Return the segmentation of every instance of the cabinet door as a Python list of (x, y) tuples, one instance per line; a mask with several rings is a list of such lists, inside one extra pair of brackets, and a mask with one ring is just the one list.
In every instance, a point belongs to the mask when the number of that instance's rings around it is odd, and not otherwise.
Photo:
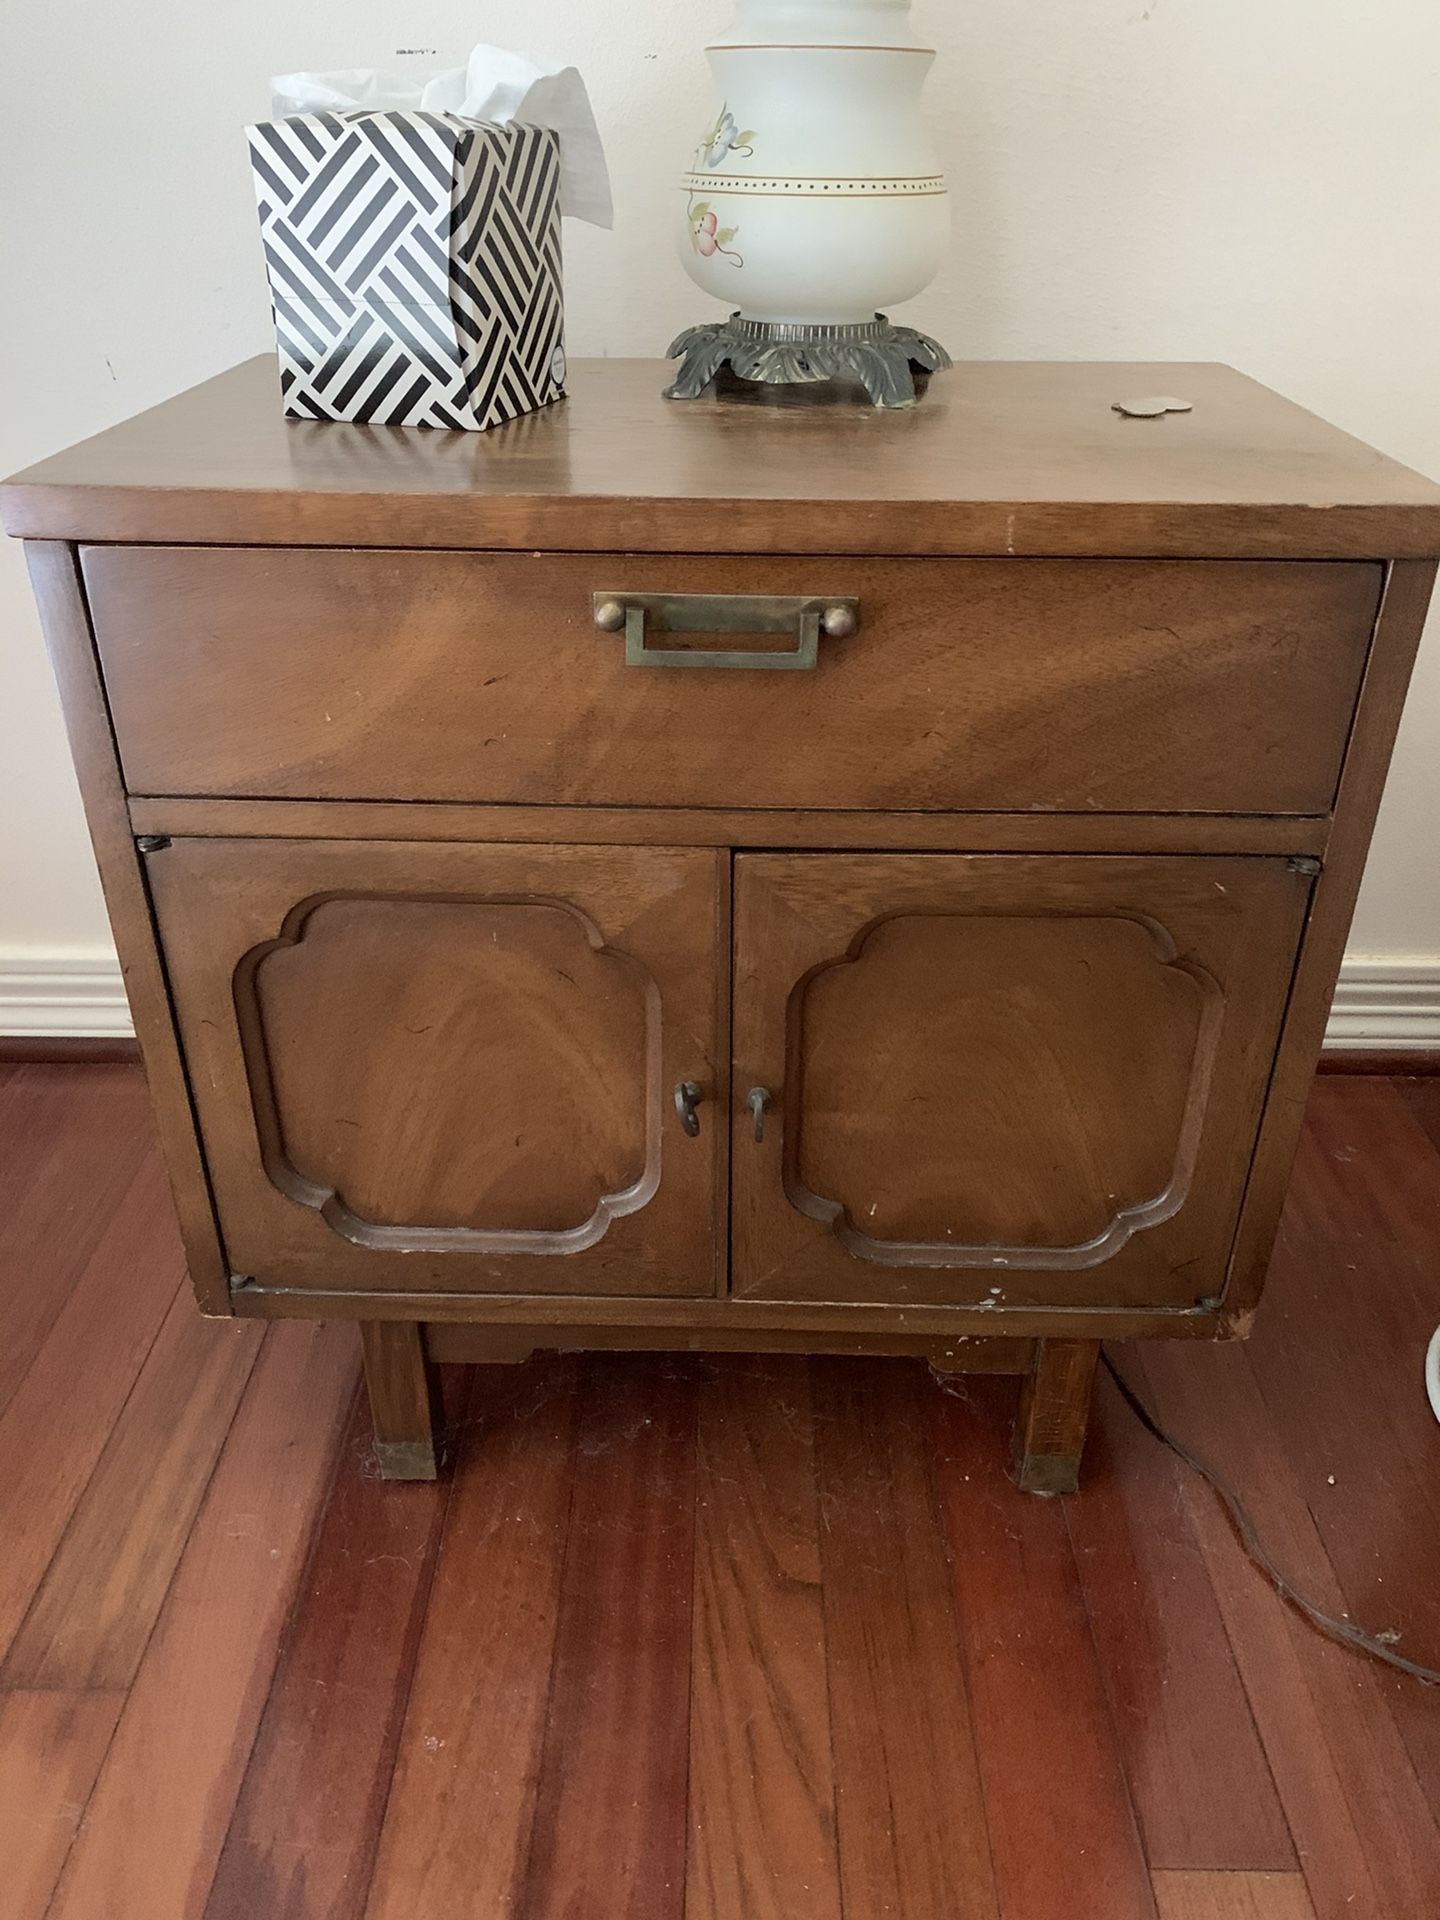
[[(736, 860), (733, 1287), (754, 1298), (1002, 1306), (1188, 1307), (1221, 1289), (1311, 883), (1279, 858), (751, 855)], [(752, 1086), (771, 1092), (760, 1141), (745, 1097)]]
[[(149, 855), (147, 867), (230, 1268), (267, 1284), (298, 1288), (669, 1295), (715, 1293), (724, 1241), (724, 993), (728, 984), (728, 873), (724, 856), (704, 850), (206, 839), (176, 842)], [(686, 1132), (674, 1095), (678, 1082), (695, 1083), (695, 1133)]]

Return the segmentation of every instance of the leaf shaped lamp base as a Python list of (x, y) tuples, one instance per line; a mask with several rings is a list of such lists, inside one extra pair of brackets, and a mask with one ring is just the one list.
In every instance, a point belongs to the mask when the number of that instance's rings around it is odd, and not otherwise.
[(811, 325), (747, 320), (736, 313), (726, 320), (685, 329), (669, 347), (668, 357), (682, 362), (664, 397), (678, 399), (699, 398), (727, 363), (739, 380), (777, 385), (810, 385), (823, 382), (860, 383), (876, 407), (901, 408), (916, 405), (915, 367), (928, 373), (950, 368), (952, 359), (934, 339), (909, 327), (895, 325), (879, 313), (871, 323)]

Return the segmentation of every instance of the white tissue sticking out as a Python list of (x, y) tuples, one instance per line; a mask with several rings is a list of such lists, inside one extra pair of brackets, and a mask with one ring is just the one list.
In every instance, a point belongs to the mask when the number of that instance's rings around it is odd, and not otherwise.
[(483, 44), (473, 48), (466, 66), (440, 73), (419, 87), (412, 78), (374, 69), (352, 69), (283, 75), (272, 78), (272, 116), (278, 118), (351, 108), (447, 113), (469, 120), (501, 125), (514, 121), (551, 128), (560, 135), (561, 212), (608, 229), (613, 226), (613, 202), (604, 151), (583, 78), (575, 67), (551, 67), (523, 54)]

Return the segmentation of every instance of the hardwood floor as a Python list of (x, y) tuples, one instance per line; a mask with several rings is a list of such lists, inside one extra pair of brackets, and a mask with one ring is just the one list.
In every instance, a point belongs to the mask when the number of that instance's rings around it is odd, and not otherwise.
[[(1433, 1920), (1440, 1911), (1440, 1695), (1316, 1638), (1244, 1559), (1210, 1492), (1138, 1427), (1104, 1376), (1083, 1492), (1063, 1501), (1022, 1497), (1005, 1476), (1015, 1381), (932, 1379), (918, 1362), (602, 1355), (443, 1375), (458, 1464), (434, 1485), (376, 1478), (353, 1328), (202, 1321), (194, 1312), (133, 1066), (10, 1064), (0, 1080), (0, 1920), (835, 1920)], [(1412, 1658), (1440, 1663), (1440, 1435), (1421, 1390), (1421, 1354), (1440, 1316), (1440, 1083), (1332, 1076), (1317, 1082), (1267, 1300), (1247, 1347), (1112, 1349), (1166, 1421), (1235, 1480), (1281, 1562), (1322, 1603), (1398, 1635)]]

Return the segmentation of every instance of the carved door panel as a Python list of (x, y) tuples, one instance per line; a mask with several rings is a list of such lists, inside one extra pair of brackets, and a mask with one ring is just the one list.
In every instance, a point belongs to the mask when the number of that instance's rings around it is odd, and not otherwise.
[[(176, 842), (146, 860), (230, 1268), (269, 1285), (303, 1288), (709, 1296), (723, 1286), (728, 860), (710, 850), (208, 839)], [(674, 1090), (693, 1082), (694, 1133), (687, 1131)]]
[[(732, 1257), (734, 1291), (756, 1298), (1009, 1306), (1189, 1306), (1221, 1289), (1312, 880), (1279, 858), (758, 855), (737, 858)], [(745, 1097), (752, 1086), (771, 1093), (760, 1141)]]

